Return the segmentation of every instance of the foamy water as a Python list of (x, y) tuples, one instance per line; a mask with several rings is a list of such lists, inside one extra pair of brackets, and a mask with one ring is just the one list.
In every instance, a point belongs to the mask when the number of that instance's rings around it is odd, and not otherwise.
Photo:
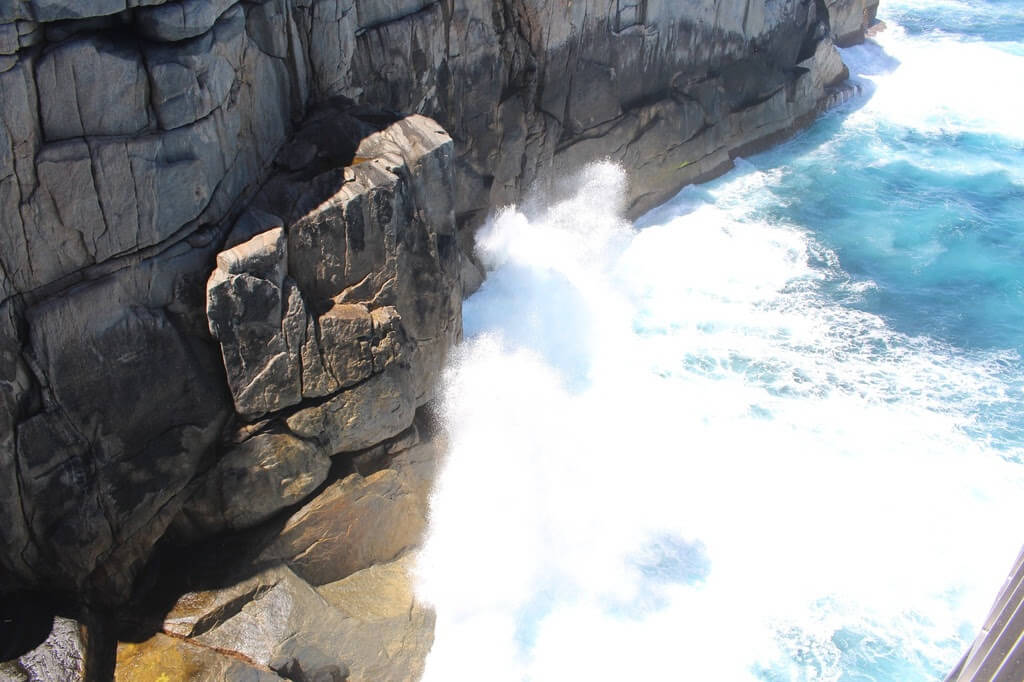
[[(971, 639), (1022, 542), (1014, 522), (1024, 511), (1021, 363), (1024, 306), (1012, 283), (1024, 280), (1020, 257), (999, 259), (1024, 236), (1024, 218), (1013, 216), (1024, 189), (1014, 157), (1022, 138), (1010, 118), (976, 101), (985, 88), (967, 84), (963, 101), (936, 92), (937, 69), (991, 67), (1022, 75), (1022, 60), (1002, 48), (896, 26), (875, 44), (844, 51), (853, 73), (873, 84), (872, 99), (831, 115), (797, 140), (702, 188), (692, 188), (632, 226), (620, 217), (627, 176), (610, 163), (581, 169), (574, 194), (528, 216), (512, 207), (499, 214), (477, 239), (489, 278), (465, 306), (467, 339), (447, 373), (443, 410), (452, 443), (431, 505), (430, 534), (420, 562), (420, 595), (437, 609), (436, 635), (427, 680), (941, 680)], [(917, 8), (906, 2), (894, 8), (911, 16)], [(1021, 95), (999, 93), (999, 105)], [(988, 194), (971, 183), (981, 176)]]

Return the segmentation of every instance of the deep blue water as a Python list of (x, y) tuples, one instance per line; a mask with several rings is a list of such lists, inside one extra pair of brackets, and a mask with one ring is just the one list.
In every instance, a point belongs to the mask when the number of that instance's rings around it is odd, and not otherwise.
[(432, 504), (431, 534), (421, 561), (423, 596), (437, 606), (438, 626), (427, 679), (939, 682), (969, 645), (1023, 539), (1015, 521), (1024, 515), (1024, 203), (1024, 3), (883, 0), (881, 16), (890, 26), (875, 40), (842, 53), (865, 92), (786, 144), (747, 160), (718, 181), (690, 188), (631, 226), (617, 214), (628, 177), (609, 163), (581, 169), (577, 194), (530, 217), (511, 209), (497, 217), (477, 242), (490, 271), (483, 288), (465, 304), (467, 341), (449, 371), (444, 412), (451, 439), (449, 456)]

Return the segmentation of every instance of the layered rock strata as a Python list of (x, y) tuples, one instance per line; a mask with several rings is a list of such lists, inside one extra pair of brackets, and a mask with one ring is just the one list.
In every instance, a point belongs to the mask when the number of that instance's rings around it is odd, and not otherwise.
[[(564, 171), (600, 157), (618, 160), (631, 172), (630, 209), (634, 214), (665, 199), (684, 184), (727, 169), (733, 157), (788, 135), (838, 96), (845, 73), (832, 39), (853, 40), (873, 12), (863, 0), (583, 1), (568, 3), (527, 0), (0, 0), (0, 518), (0, 592), (28, 588), (59, 590), (89, 604), (110, 606), (126, 599), (157, 542), (191, 543), (268, 524), (341, 480), (338, 462), (394, 457), (411, 443), (402, 436), (431, 395), (445, 355), (459, 337), (462, 278), (478, 278), (467, 258), (473, 229), (491, 208), (555, 187)], [(331, 550), (352, 571), (368, 547), (408, 545), (374, 530)], [(287, 529), (265, 559), (287, 563)], [(300, 577), (318, 562), (313, 550), (290, 570)], [(372, 480), (401, 498), (402, 485), (387, 474)]]

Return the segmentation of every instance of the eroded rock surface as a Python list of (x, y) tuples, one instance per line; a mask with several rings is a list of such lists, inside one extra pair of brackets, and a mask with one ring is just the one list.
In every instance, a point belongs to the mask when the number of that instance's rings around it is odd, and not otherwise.
[(315, 588), (285, 567), (271, 568), (225, 589), (184, 594), (166, 616), (164, 631), (140, 643), (120, 643), (117, 654), (117, 680), (156, 679), (162, 673), (170, 679), (219, 680), (318, 680), (362, 682), (412, 682), (419, 679), (433, 639), (433, 613), (416, 601), (412, 589), (415, 554), (410, 553), (390, 563), (376, 565), (339, 581)]
[(242, 562), (200, 562), (189, 580), (198, 580), (201, 586), (183, 591), (158, 612), (159, 622), (118, 645), (116, 675), (119, 680), (149, 679), (145, 675), (167, 674), (170, 679), (219, 679), (217, 675), (260, 675), (268, 680), (271, 673), (289, 679), (376, 680), (418, 680), (433, 639), (434, 614), (415, 599), (415, 548), (421, 541), (429, 492), (442, 443), (430, 437), (421, 439), (417, 425), (401, 435), (351, 458), (364, 473), (354, 472), (320, 490), (311, 501), (290, 512), (284, 523), (250, 531), (239, 543), (256, 557)]
[(58, 616), (54, 620), (52, 630), (49, 636), (42, 644), (13, 661), (0, 663), (0, 679), (4, 682), (51, 682), (57, 680), (65, 682), (85, 682), (86, 678), (87, 635), (81, 624), (72, 619)]
[(831, 28), (835, 44), (841, 47), (845, 47), (862, 42), (865, 38), (867, 31), (874, 22), (879, 4), (878, 0), (826, 0)]
[[(566, 171), (601, 157), (620, 161), (631, 173), (631, 214), (665, 200), (682, 185), (727, 169), (732, 159), (788, 134), (843, 95), (845, 70), (832, 44), (860, 39), (875, 13), (872, 0), (715, 1), (537, 0), (0, 0), (0, 515), (0, 592), (28, 588), (59, 589), (89, 603), (116, 604), (125, 600), (158, 541), (196, 542), (214, 533), (239, 532), (310, 505), (333, 506), (364, 545), (345, 556), (343, 573), (392, 559), (415, 542), (425, 498), (379, 464), (414, 450), (405, 439), (418, 409), (431, 400), (444, 358), (461, 333), (461, 295), (479, 284), (480, 273), (468, 258), (473, 228), (491, 208), (552, 188)], [(344, 550), (311, 510), (276, 540), (275, 556), (311, 579), (341, 579), (321, 569), (320, 549)], [(191, 650), (184, 659), (206, 660), (224, 675), (273, 674), (272, 668)]]

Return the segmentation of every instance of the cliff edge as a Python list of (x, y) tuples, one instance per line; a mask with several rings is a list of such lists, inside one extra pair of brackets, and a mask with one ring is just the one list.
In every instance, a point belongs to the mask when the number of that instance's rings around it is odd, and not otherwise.
[[(0, 593), (43, 590), (92, 613), (124, 605), (164, 555), (245, 541), (245, 571), (232, 584), (256, 585), (232, 604), (281, 588), (295, 604), (317, 604), (313, 591), (407, 557), (422, 531), (432, 453), (439, 448), (428, 417), (434, 386), (448, 352), (460, 338), (463, 277), (474, 278), (472, 232), (490, 210), (551, 186), (565, 172), (600, 157), (620, 161), (631, 174), (630, 212), (638, 215), (687, 184), (725, 171), (734, 159), (792, 133), (841, 96), (846, 73), (833, 42), (857, 40), (875, 14), (872, 0), (691, 0), (580, 0), (568, 3), (531, 0), (0, 0), (0, 517)], [(277, 649), (244, 659), (266, 673), (310, 660)], [(5, 658), (21, 655), (29, 642), (12, 635)], [(316, 522), (324, 504), (349, 525)]]

